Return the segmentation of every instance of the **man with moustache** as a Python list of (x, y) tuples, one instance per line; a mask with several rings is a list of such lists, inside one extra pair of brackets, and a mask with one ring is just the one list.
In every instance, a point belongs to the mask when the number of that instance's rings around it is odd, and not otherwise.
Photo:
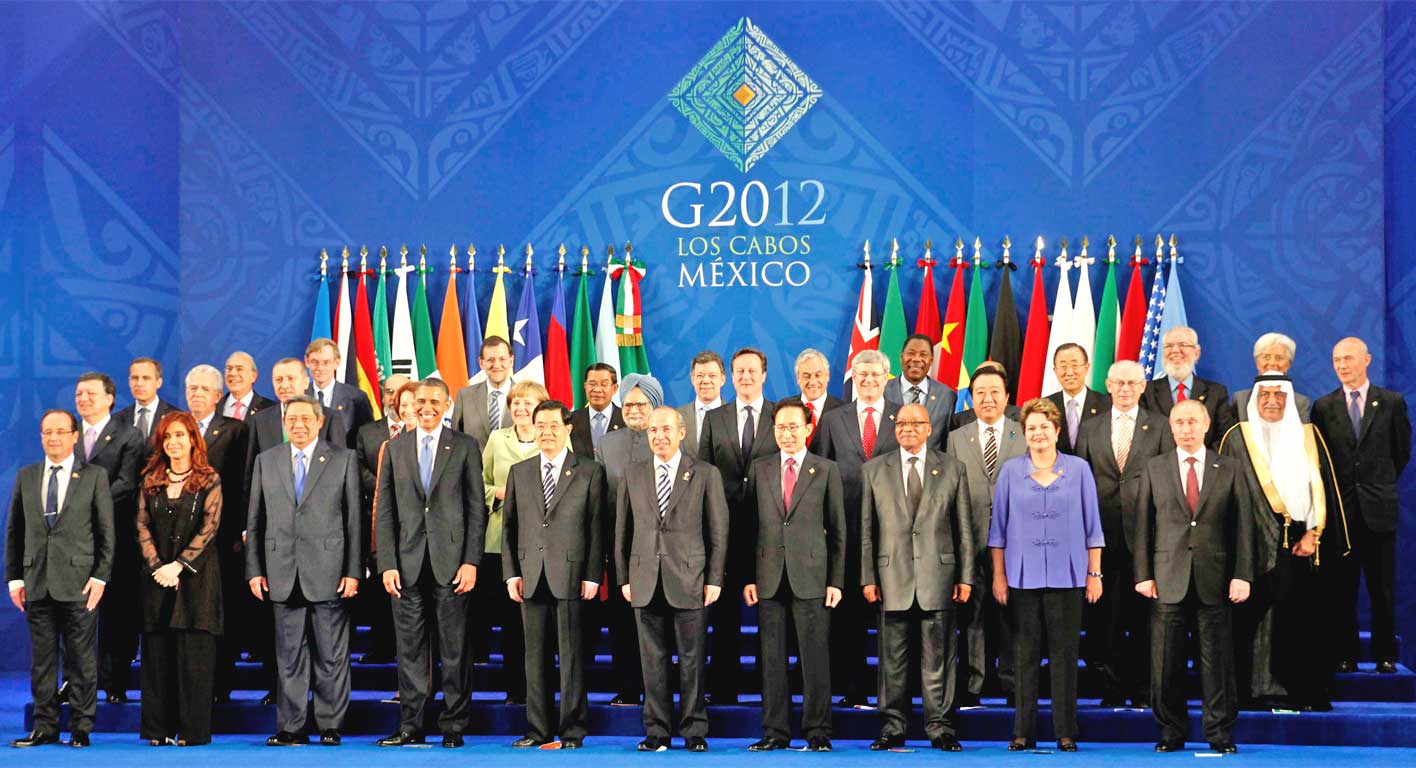
[(656, 752), (668, 750), (672, 707), (669, 635), (672, 631), (679, 662), (681, 715), (678, 729), (689, 752), (706, 752), (707, 715), (703, 697), (704, 646), (706, 641), (706, 611), (721, 595), (727, 555), (729, 515), (718, 470), (710, 463), (695, 460), (680, 448), (686, 428), (677, 410), (662, 406), (651, 413), (648, 431), (653, 459), (632, 465), (617, 494), (614, 572), (625, 600), (634, 606), (639, 633), (645, 695), (643, 713), (646, 735), (637, 750)]
[(129, 387), (135, 403), (114, 414), (114, 418), (121, 423), (130, 425), (140, 433), (144, 441), (145, 455), (151, 453), (150, 440), (153, 428), (164, 415), (178, 409), (158, 397), (158, 392), (163, 382), (161, 364), (154, 359), (146, 357), (134, 358), (129, 367)]
[(1068, 342), (1058, 346), (1053, 355), (1053, 370), (1063, 389), (1047, 396), (1063, 415), (1063, 428), (1059, 436), (1057, 448), (1062, 453), (1075, 454), (1081, 425), (1092, 418), (1105, 413), (1110, 406), (1109, 397), (1103, 393), (1096, 392), (1086, 386), (1090, 370), (1090, 362), (1085, 349), (1079, 344)]
[[(888, 358), (877, 350), (865, 350), (856, 355), (851, 371), (855, 404), (837, 408), (822, 416), (811, 446), (812, 452), (837, 464), (841, 474), (846, 516), (846, 562), (845, 585), (860, 584), (862, 469), (866, 461), (897, 449), (894, 425), (899, 406), (884, 399), (883, 390), (891, 368)], [(877, 614), (855, 589), (846, 589), (831, 621), (831, 675), (833, 686), (843, 696), (836, 705), (844, 707), (868, 708), (869, 674), (866, 664), (866, 644), (868, 628)]]
[(901, 376), (887, 381), (884, 390), (884, 398), (897, 404), (922, 403), (929, 412), (934, 445), (938, 450), (946, 450), (948, 431), (948, 422), (955, 409), (956, 393), (939, 382), (931, 380), (929, 375), (934, 361), (934, 342), (926, 335), (914, 334), (907, 337), (900, 356)]
[(711, 703), (734, 705), (743, 686), (740, 655), (742, 614), (740, 605), (735, 598), (750, 578), (752, 557), (750, 532), (757, 521), (754, 503), (746, 494), (751, 465), (757, 458), (775, 453), (772, 437), (774, 403), (765, 399), (762, 390), (767, 370), (766, 354), (747, 346), (734, 353), (730, 363), (736, 399), (707, 414), (701, 426), (698, 458), (716, 466), (722, 478), (730, 518), (727, 568), (723, 587), (733, 599), (724, 600), (710, 611), (711, 632), (709, 680)]
[(813, 430), (803, 405), (777, 405), (773, 426), (778, 452), (754, 460), (745, 497), (756, 506), (757, 517), (749, 552), (755, 552), (755, 572), (742, 591), (746, 603), (758, 609), (760, 647), (759, 665), (762, 671), (762, 722), (765, 736), (747, 748), (752, 752), (789, 748), (791, 695), (788, 679), (788, 617), (794, 626), (802, 673), (803, 693), (802, 727), (809, 751), (831, 751), (831, 698), (828, 639), (831, 609), (840, 603), (844, 586), (846, 522), (840, 472), (833, 462), (807, 453), (806, 442)]
[(794, 374), (800, 393), (779, 401), (777, 405), (800, 404), (806, 409), (808, 422), (814, 428), (806, 443), (809, 449), (816, 435), (822, 417), (828, 412), (844, 404), (844, 401), (829, 394), (827, 390), (830, 379), (829, 361), (823, 353), (813, 348), (807, 348), (798, 354), (794, 366)]
[(354, 446), (361, 480), (361, 530), (364, 540), (361, 545), (365, 566), (361, 572), (360, 590), (351, 607), (356, 624), (367, 624), (370, 628), (369, 649), (360, 660), (363, 664), (388, 663), (394, 660), (394, 640), (389, 595), (381, 588), (381, 577), (376, 573), (373, 557), (373, 503), (381, 451), (386, 443), (400, 434), (407, 427), (400, 422), (397, 412), (396, 394), (411, 380), (403, 374), (391, 374), (384, 379), (381, 388), (382, 417), (361, 427), (356, 433)]
[[(1264, 334), (1257, 339), (1253, 347), (1253, 356), (1257, 374), (1272, 373), (1288, 374), (1296, 356), (1296, 342), (1291, 338), (1281, 333), (1271, 332)], [(1252, 392), (1251, 388), (1236, 391), (1233, 395), (1230, 409), (1237, 420), (1246, 420), (1248, 415), (1248, 401)], [(1310, 422), (1311, 402), (1307, 395), (1295, 394), (1295, 403), (1301, 422), (1306, 423)]]
[(514, 361), (511, 345), (507, 340), (498, 336), (490, 336), (484, 340), (479, 351), (478, 362), (485, 379), (465, 386), (456, 393), (453, 414), (453, 428), (472, 436), (477, 440), (479, 446), (485, 446), (491, 431), (512, 425), (509, 399)]
[(223, 416), (241, 421), (263, 408), (276, 404), (276, 402), (255, 392), (253, 388), (258, 378), (258, 370), (254, 360), (248, 352), (237, 351), (229, 355), (225, 363), (225, 382), (228, 392), (222, 399), (219, 406)]
[(373, 408), (368, 395), (357, 387), (337, 380), (337, 374), (343, 364), (337, 343), (327, 338), (311, 340), (305, 351), (305, 363), (310, 375), (310, 384), (306, 394), (313, 395), (326, 413), (326, 420), (337, 418), (343, 434), (335, 433), (341, 447), (351, 447), (359, 429), (374, 420)]
[(1227, 388), (1222, 384), (1195, 376), (1195, 366), (1200, 358), (1201, 350), (1197, 334), (1191, 327), (1175, 326), (1168, 330), (1162, 338), (1162, 363), (1166, 376), (1149, 381), (1140, 401), (1141, 408), (1167, 417), (1174, 404), (1189, 399), (1197, 400), (1205, 406), (1210, 416), (1210, 426), (1205, 443), (1210, 449), (1218, 449), (1219, 441), (1235, 421), (1233, 410), (1229, 402)]
[(684, 443), (696, 451), (698, 445), (702, 422), (708, 412), (722, 405), (721, 390), (726, 382), (726, 366), (720, 355), (710, 350), (706, 350), (697, 354), (691, 362), (690, 379), (695, 392), (695, 401), (679, 406), (678, 410), (684, 420), (686, 431)]

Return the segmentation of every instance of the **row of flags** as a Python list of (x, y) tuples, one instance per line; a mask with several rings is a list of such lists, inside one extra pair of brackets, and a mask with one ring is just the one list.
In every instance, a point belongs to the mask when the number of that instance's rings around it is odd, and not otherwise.
[[(457, 245), (450, 247), (447, 285), (438, 328), (434, 334), (427, 287), (427, 250), (423, 245), (416, 265), (409, 264), (406, 244), (401, 248), (399, 266), (389, 270), (387, 248), (380, 249), (378, 270), (369, 268), (367, 247), (361, 248), (359, 264), (351, 270), (349, 248), (342, 251), (337, 302), (331, 310), (329, 255), (322, 251), (311, 339), (333, 338), (344, 362), (337, 379), (357, 386), (370, 398), (377, 419), (381, 417), (380, 382), (386, 375), (403, 374), (419, 380), (435, 376), (445, 381), (453, 392), (485, 378), (478, 361), (483, 340), (497, 336), (510, 342), (514, 359), (513, 380), (533, 380), (545, 385), (551, 398), (580, 407), (584, 406), (583, 371), (594, 363), (606, 363), (621, 375), (650, 372), (643, 341), (640, 285), (645, 267), (632, 258), (632, 245), (626, 244), (623, 258), (616, 260), (614, 246), (609, 247), (597, 314), (592, 321), (589, 284), (596, 271), (588, 265), (589, 248), (581, 247), (581, 267), (571, 275), (580, 278), (569, 323), (564, 299), (565, 245), (560, 245), (551, 315), (544, 329), (538, 317), (532, 246), (526, 245), (522, 290), (515, 314), (509, 316), (505, 278), (514, 271), (505, 264), (505, 249), (499, 246), (497, 264), (489, 270), (496, 276), (484, 328), (474, 282), (476, 248), (468, 246), (465, 267), (459, 266)], [(390, 324), (387, 276), (397, 277)], [(377, 287), (371, 313), (366, 282), (377, 276)], [(410, 309), (406, 285), (412, 274), (415, 296)], [(350, 281), (355, 283), (355, 295), (350, 299)], [(466, 277), (459, 291), (458, 274)]]
[[(1089, 387), (1104, 392), (1107, 371), (1116, 360), (1139, 360), (1147, 378), (1161, 378), (1160, 342), (1168, 329), (1188, 324), (1178, 276), (1179, 258), (1174, 235), (1170, 237), (1168, 260), (1164, 253), (1165, 241), (1157, 234), (1154, 253), (1155, 270), (1147, 300), (1142, 267), (1150, 262), (1142, 255), (1142, 240), (1138, 236), (1129, 263), (1131, 274), (1124, 304), (1117, 289), (1116, 240), (1109, 237), (1105, 279), (1099, 306), (1093, 300), (1089, 268), (1096, 261), (1088, 255), (1089, 241), (1083, 238), (1079, 255), (1069, 258), (1066, 238), (1054, 263), (1062, 271), (1049, 318), (1043, 275), (1043, 238), (1037, 238), (1033, 260), (1032, 294), (1025, 331), (1020, 325), (1010, 277), (1018, 267), (1011, 260), (1011, 241), (1004, 237), (1002, 259), (992, 263), (983, 261), (980, 238), (974, 239), (972, 260), (964, 259), (962, 239), (955, 242), (955, 256), (945, 266), (953, 270), (945, 312), (941, 321), (934, 283), (934, 267), (942, 265), (932, 256), (932, 243), (926, 242), (925, 256), (916, 263), (924, 272), (914, 331), (935, 340), (934, 379), (960, 392), (959, 409), (971, 407), (968, 391), (971, 372), (987, 360), (999, 361), (1009, 373), (1009, 399), (1018, 404), (1062, 389), (1050, 364), (1055, 352), (1062, 344), (1076, 343), (1085, 349), (1091, 364)], [(890, 275), (880, 322), (875, 320), (872, 266), (868, 240), (864, 247), (863, 280), (854, 319), (844, 377), (848, 388), (855, 358), (862, 350), (877, 349), (896, 361), (909, 334), (899, 283), (899, 272), (905, 265), (893, 240), (889, 260), (883, 267)], [(1002, 270), (991, 330), (984, 297), (982, 269)], [(965, 295), (965, 269), (975, 270)], [(1074, 295), (1070, 271), (1078, 270)]]

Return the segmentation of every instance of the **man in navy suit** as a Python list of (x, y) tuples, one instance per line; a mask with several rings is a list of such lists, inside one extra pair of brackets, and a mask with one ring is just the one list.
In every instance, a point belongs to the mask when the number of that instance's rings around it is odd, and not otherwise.
[(337, 417), (343, 432), (340, 437), (339, 447), (351, 447), (354, 443), (354, 437), (362, 426), (374, 420), (373, 410), (368, 396), (359, 388), (337, 380), (337, 373), (343, 363), (336, 343), (326, 337), (310, 342), (306, 349), (304, 362), (309, 371), (311, 383), (307, 394), (313, 395), (324, 410)]
[(801, 405), (806, 411), (808, 424), (814, 429), (808, 436), (806, 444), (809, 449), (815, 436), (822, 417), (830, 411), (846, 403), (827, 392), (827, 388), (830, 380), (830, 370), (829, 361), (823, 353), (813, 348), (806, 348), (799, 353), (794, 363), (794, 374), (800, 393), (778, 401), (779, 406), (793, 404)]
[(254, 360), (249, 353), (239, 350), (230, 354), (225, 363), (224, 377), (228, 393), (220, 400), (219, 409), (222, 415), (242, 422), (263, 408), (274, 405), (276, 401), (265, 397), (254, 391), (254, 386), (258, 378), (258, 369)]
[(115, 413), (114, 418), (121, 423), (131, 426), (139, 432), (144, 441), (144, 456), (150, 455), (152, 448), (150, 441), (153, 429), (164, 415), (179, 409), (158, 397), (158, 391), (163, 383), (161, 363), (152, 358), (141, 357), (133, 359), (129, 367), (129, 387), (135, 403)]

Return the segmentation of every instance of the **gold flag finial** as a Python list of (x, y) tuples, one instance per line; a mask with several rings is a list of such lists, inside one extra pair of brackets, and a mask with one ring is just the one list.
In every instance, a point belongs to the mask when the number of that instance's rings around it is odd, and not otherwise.
[(368, 251), (367, 245), (361, 245), (360, 249), (360, 253), (361, 257), (367, 257)]
[(467, 273), (473, 273), (475, 266), (475, 256), (477, 252), (474, 244), (469, 243), (467, 250), (468, 261), (467, 264)]
[(1177, 242), (1176, 235), (1172, 233), (1169, 240), (1169, 257), (1172, 262), (1177, 261), (1177, 250), (1176, 246)]
[(567, 250), (563, 242), (561, 243), (557, 249), (558, 257), (558, 271), (564, 273), (565, 261), (565, 255)]
[(425, 243), (420, 246), (419, 257), (419, 264), (420, 272), (426, 268), (426, 260), (427, 248)]
[(504, 259), (505, 251), (504, 244), (499, 244), (497, 248), (498, 262), (498, 268), (504, 266)]
[(615, 253), (615, 248), (613, 244), (609, 244), (607, 247), (607, 265), (612, 264)]
[(898, 254), (899, 246), (897, 238), (892, 237), (891, 244), (891, 250), (890, 259), (892, 266), (898, 262)]
[(525, 270), (528, 275), (532, 272), (533, 265), (532, 258), (534, 251), (532, 245), (528, 242), (525, 247), (524, 251), (526, 258)]
[(588, 274), (588, 259), (589, 249), (587, 245), (582, 245), (581, 248), (580, 253), (582, 261), (581, 266), (581, 271)]
[(361, 246), (360, 253), (360, 271), (363, 272), (367, 269), (367, 255), (368, 251), (366, 246)]
[(455, 243), (450, 246), (449, 254), (450, 256), (450, 272), (455, 272), (457, 269), (457, 262), (458, 248)]
[(981, 237), (976, 236), (973, 245), (973, 253), (974, 251), (973, 259), (976, 266), (981, 262)]
[(346, 264), (349, 258), (350, 253), (348, 245), (342, 247), (342, 258)]
[(1116, 239), (1113, 235), (1109, 235), (1107, 240), (1108, 248), (1108, 262), (1114, 263), (1115, 259)]
[(1005, 234), (1002, 242), (1003, 252), (1002, 260), (1004, 264), (1011, 264), (1011, 241), (1010, 236)]
[(408, 249), (406, 243), (401, 245), (400, 250), (400, 268), (407, 266), (407, 261)]
[[(1163, 251), (1164, 241), (1161, 235), (1157, 234), (1155, 242), (1155, 257), (1158, 264), (1163, 255)], [(1140, 252), (1139, 237), (1138, 236), (1137, 255), (1139, 258)]]
[(954, 246), (956, 251), (954, 261), (962, 264), (963, 258), (962, 252), (964, 247), (964, 244), (961, 237), (957, 236)]
[(928, 239), (926, 241), (925, 262), (932, 262), (932, 240)]
[(320, 258), (321, 262), (320, 267), (320, 271), (321, 277), (327, 277), (327, 268), (328, 254), (326, 249), (322, 248), (320, 252)]
[(632, 251), (632, 242), (627, 241), (624, 247), (625, 259), (627, 263), (631, 259)]

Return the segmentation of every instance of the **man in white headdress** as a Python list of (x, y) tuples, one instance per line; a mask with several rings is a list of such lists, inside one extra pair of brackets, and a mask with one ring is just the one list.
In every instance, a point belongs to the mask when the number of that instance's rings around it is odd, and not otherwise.
[(1286, 374), (1270, 371), (1256, 376), (1254, 394), (1247, 403), (1247, 419), (1233, 426), (1225, 435), (1219, 451), (1240, 461), (1252, 487), (1258, 512), (1255, 560), (1257, 578), (1249, 605), (1236, 630), (1236, 663), (1241, 689), (1248, 683), (1249, 706), (1325, 711), (1330, 709), (1333, 657), (1332, 635), (1325, 627), (1321, 602), (1326, 594), (1318, 572), (1323, 562), (1335, 563), (1348, 549), (1345, 519), (1326, 446), (1316, 427), (1301, 422), (1291, 381)]

